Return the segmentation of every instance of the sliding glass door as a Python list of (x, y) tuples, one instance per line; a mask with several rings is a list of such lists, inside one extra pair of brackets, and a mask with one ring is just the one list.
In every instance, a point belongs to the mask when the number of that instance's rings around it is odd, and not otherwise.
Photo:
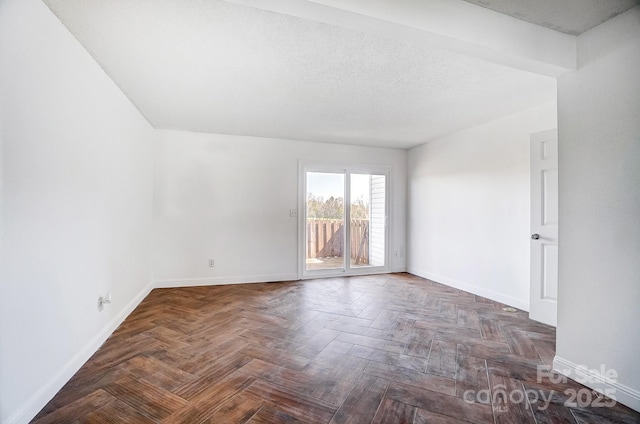
[(385, 266), (386, 248), (386, 175), (364, 174), (351, 174), (350, 213), (351, 267), (376, 267)]
[(303, 166), (301, 170), (301, 194), (303, 198), (301, 222), (301, 275), (306, 276), (355, 274), (382, 272), (387, 271), (387, 188), (388, 172), (368, 170), (364, 168), (343, 169), (326, 166)]
[(306, 177), (307, 186), (306, 197), (306, 256), (305, 260), (306, 270), (344, 269), (345, 240), (344, 233), (345, 203), (345, 173), (317, 172), (307, 172)]

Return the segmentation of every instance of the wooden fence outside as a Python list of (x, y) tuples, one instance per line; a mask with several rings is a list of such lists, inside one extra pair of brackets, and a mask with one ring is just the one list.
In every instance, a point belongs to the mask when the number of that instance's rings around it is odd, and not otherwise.
[[(344, 220), (309, 219), (306, 224), (307, 258), (317, 258), (340, 257), (344, 255), (343, 235), (344, 231)], [(351, 250), (351, 259), (357, 264), (369, 264), (369, 220), (351, 220), (350, 223), (351, 232), (350, 236)]]

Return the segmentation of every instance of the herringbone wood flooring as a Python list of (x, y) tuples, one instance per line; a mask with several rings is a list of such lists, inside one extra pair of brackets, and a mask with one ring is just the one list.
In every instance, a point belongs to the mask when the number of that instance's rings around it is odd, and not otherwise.
[[(599, 407), (584, 403), (566, 407), (567, 389), (582, 389), (576, 382), (537, 381), (538, 365), (550, 365), (555, 351), (555, 329), (529, 320), (525, 312), (503, 312), (504, 305), (407, 274), (388, 275), (325, 279), (297, 282), (166, 289), (155, 289), (34, 420), (38, 423), (330, 423), (589, 423), (640, 422), (640, 415), (622, 406)], [(552, 402), (545, 408), (544, 398)]]

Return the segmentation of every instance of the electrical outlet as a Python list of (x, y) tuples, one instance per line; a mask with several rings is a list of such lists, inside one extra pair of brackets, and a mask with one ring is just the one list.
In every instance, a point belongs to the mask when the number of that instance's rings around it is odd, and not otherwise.
[(101, 311), (104, 309), (104, 305), (112, 303), (111, 302), (111, 293), (109, 292), (104, 295), (100, 295), (98, 299), (98, 310)]
[(215, 266), (214, 263), (214, 259), (209, 259), (208, 263), (209, 265), (209, 267), (213, 267)]
[(297, 217), (297, 210), (295, 209), (290, 209), (290, 217)]

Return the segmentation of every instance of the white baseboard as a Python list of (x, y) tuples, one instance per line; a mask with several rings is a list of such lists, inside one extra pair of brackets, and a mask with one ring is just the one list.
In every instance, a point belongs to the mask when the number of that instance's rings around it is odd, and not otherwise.
[(289, 281), (294, 281), (299, 279), (296, 273), (291, 273), (289, 274), (257, 275), (247, 276), (222, 277), (204, 278), (193, 278), (170, 280), (157, 280), (154, 282), (156, 288), (171, 288), (197, 286), (225, 285), (232, 284), (259, 283)]
[(29, 423), (38, 413), (57, 393), (98, 349), (126, 318), (150, 292), (154, 288), (153, 283), (150, 283), (133, 298), (108, 324), (85, 345), (52, 379), (38, 390), (26, 403), (7, 419), (6, 424), (16, 424)]
[(458, 289), (480, 296), (529, 312), (529, 305), (527, 301), (509, 296), (506, 296), (500, 293), (470, 284), (462, 282), (421, 270), (409, 266), (407, 272), (430, 280), (439, 283)]
[[(158, 280), (154, 281), (154, 288), (171, 288), (201, 286), (224, 285), (236, 284), (261, 283), (291, 281), (296, 281), (301, 279), (297, 274), (292, 273), (286, 274), (272, 274), (245, 276), (202, 278), (192, 278), (178, 279)], [(304, 277), (302, 279), (313, 279), (317, 278), (341, 276), (371, 275), (376, 274), (380, 274), (379, 270), (373, 271), (359, 270), (358, 274), (350, 275), (345, 275), (344, 273), (320, 275)], [(398, 267), (385, 272), (395, 273), (406, 272), (405, 267)]]
[(620, 403), (636, 411), (640, 412), (640, 391), (627, 386), (602, 374), (600, 370), (589, 369), (566, 359), (555, 355), (553, 362), (553, 369), (563, 375), (575, 381), (601, 393), (610, 394), (610, 397)]

